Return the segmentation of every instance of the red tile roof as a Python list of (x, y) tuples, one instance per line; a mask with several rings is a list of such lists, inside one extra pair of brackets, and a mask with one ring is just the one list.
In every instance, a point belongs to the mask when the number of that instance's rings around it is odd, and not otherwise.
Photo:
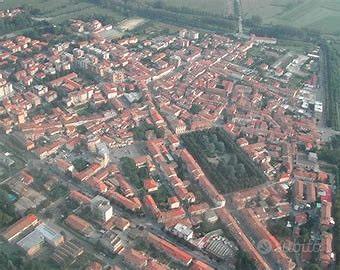
[(192, 262), (193, 258), (192, 256), (180, 248), (169, 242), (153, 234), (149, 233), (147, 238), (150, 243), (163, 252), (174, 259), (175, 260), (181, 262), (182, 264), (187, 266)]

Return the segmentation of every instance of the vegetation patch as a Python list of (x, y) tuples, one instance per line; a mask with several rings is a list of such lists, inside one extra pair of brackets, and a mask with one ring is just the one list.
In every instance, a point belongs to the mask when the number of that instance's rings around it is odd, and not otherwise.
[(72, 164), (77, 171), (79, 172), (85, 170), (89, 165), (89, 164), (85, 159), (81, 158), (79, 158), (75, 159), (72, 163)]
[(264, 183), (267, 179), (263, 172), (248, 156), (222, 128), (214, 128), (213, 129), (195, 132), (182, 135), (182, 140), (189, 151), (197, 161), (203, 170), (218, 190), (223, 193), (234, 192), (242, 189), (249, 188)]
[(335, 45), (331, 44), (324, 43), (322, 46), (325, 54), (325, 61), (326, 61), (324, 69), (326, 80), (326, 88), (327, 96), (326, 94), (327, 114), (327, 125), (332, 127), (337, 130), (340, 130), (340, 117), (339, 113), (340, 101), (340, 51)]

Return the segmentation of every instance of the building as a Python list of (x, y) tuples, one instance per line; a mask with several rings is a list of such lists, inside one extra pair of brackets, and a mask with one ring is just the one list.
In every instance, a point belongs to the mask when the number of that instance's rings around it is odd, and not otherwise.
[(25, 231), (30, 228), (38, 224), (39, 220), (38, 220), (37, 216), (33, 215), (34, 214), (30, 214), (22, 218), (5, 230), (6, 231), (2, 233), (2, 235), (6, 240), (10, 242), (11, 241)]
[(66, 242), (65, 242), (57, 248), (54, 252), (51, 257), (57, 264), (62, 266), (69, 265), (77, 259), (77, 257), (83, 254), (84, 250), (83, 246), (75, 239), (72, 239)]
[(117, 234), (111, 231), (109, 231), (105, 233), (100, 237), (99, 242), (105, 250), (109, 251), (109, 252), (114, 254), (118, 253), (124, 248), (121, 240)]
[(204, 213), (204, 217), (206, 221), (210, 223), (214, 223), (218, 221), (218, 217), (215, 212), (214, 210), (208, 210), (208, 211)]
[(333, 252), (332, 242), (333, 240), (333, 235), (330, 233), (324, 232), (322, 235), (320, 251), (320, 258), (322, 268), (327, 270), (331, 262), (335, 259), (335, 255)]
[(334, 221), (332, 217), (332, 204), (331, 202), (323, 201), (322, 204), (321, 210), (321, 214), (320, 221), (321, 225), (326, 226), (330, 226), (328, 225), (334, 224)]
[(94, 261), (95, 262), (91, 262), (90, 265), (87, 266), (85, 270), (101, 270), (103, 269), (102, 265), (98, 262)]
[(63, 235), (58, 232), (54, 230), (44, 223), (42, 223), (36, 227), (35, 231), (39, 232), (44, 238), (45, 241), (50, 245), (54, 247), (56, 247), (63, 243), (64, 242), (64, 238)]
[(28, 256), (32, 256), (36, 254), (41, 248), (45, 242), (45, 241), (50, 245), (54, 247), (58, 246), (64, 242), (64, 237), (59, 233), (55, 231), (46, 225), (47, 224), (42, 223), (36, 227), (34, 231), (25, 236), (24, 238), (17, 242), (17, 245), (23, 249), (26, 253)]
[(69, 197), (73, 200), (79, 203), (80, 204), (82, 204), (87, 205), (91, 203), (91, 198), (90, 198), (82, 193), (78, 191), (74, 190), (75, 191), (71, 191)]
[(23, 249), (28, 256), (32, 256), (36, 254), (41, 248), (44, 242), (44, 238), (38, 231), (34, 231), (32, 232), (19, 241), (17, 243), (18, 246)]
[(219, 235), (215, 235), (211, 237), (210, 237), (208, 241), (205, 246), (205, 250), (218, 258), (223, 259), (232, 258), (235, 254), (237, 250), (237, 248), (232, 242), (225, 238)]
[(182, 224), (178, 223), (179, 224), (176, 224), (172, 231), (175, 235), (187, 241), (191, 240), (193, 238), (193, 234), (194, 235), (192, 230), (186, 226)]
[(189, 266), (193, 259), (193, 257), (189, 254), (180, 248), (165, 240), (153, 234), (149, 233), (147, 239), (155, 248), (166, 254), (170, 257), (176, 261), (177, 261), (185, 266)]
[(113, 215), (113, 209), (111, 205), (110, 206), (110, 201), (103, 197), (99, 195), (98, 195), (92, 199), (90, 204), (91, 208), (91, 212), (92, 212), (94, 216), (98, 217), (101, 221), (107, 222)]
[(9, 95), (13, 94), (14, 91), (11, 83), (9, 83), (4, 79), (2, 78), (2, 74), (0, 74), (0, 100), (1, 100), (5, 97), (9, 96)]
[(214, 270), (214, 268), (201, 261), (197, 260), (194, 260), (190, 268), (190, 270)]
[(71, 227), (73, 229), (86, 236), (88, 236), (93, 232), (93, 228), (92, 225), (83, 219), (77, 216), (78, 215), (71, 214), (65, 219), (65, 223)]
[(154, 179), (148, 178), (150, 179), (145, 179), (143, 185), (144, 183), (144, 187), (147, 192), (153, 192), (158, 190), (158, 184)]
[(296, 202), (298, 203), (302, 201), (304, 197), (303, 194), (304, 188), (303, 181), (297, 180), (296, 182), (295, 180), (294, 187), (294, 197)]
[(176, 196), (174, 196), (169, 198), (168, 197), (168, 202), (170, 209), (172, 209), (179, 208), (180, 206), (180, 202)]
[(136, 269), (144, 269), (144, 267), (146, 267), (148, 259), (148, 256), (141, 252), (134, 249), (126, 249), (121, 253), (124, 259), (124, 262), (129, 265)]

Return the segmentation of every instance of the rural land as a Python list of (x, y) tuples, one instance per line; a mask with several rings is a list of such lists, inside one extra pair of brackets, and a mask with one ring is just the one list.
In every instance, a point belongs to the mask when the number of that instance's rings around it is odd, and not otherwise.
[(0, 4), (0, 270), (187, 270), (339, 270), (340, 264), (340, 173), (340, 2), (336, 0), (63, 0), (2, 0)]

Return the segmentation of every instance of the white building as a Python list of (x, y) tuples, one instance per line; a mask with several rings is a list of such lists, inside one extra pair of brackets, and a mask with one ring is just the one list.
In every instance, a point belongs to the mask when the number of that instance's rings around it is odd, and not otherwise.
[(193, 237), (193, 231), (189, 228), (186, 226), (182, 224), (178, 223), (173, 229), (173, 233), (180, 238), (182, 238), (186, 240), (187, 241), (192, 239)]
[(101, 220), (105, 222), (112, 218), (113, 214), (113, 210), (111, 204), (110, 206), (110, 201), (103, 197), (99, 195), (98, 195), (92, 199), (90, 204), (91, 208), (91, 212)]

